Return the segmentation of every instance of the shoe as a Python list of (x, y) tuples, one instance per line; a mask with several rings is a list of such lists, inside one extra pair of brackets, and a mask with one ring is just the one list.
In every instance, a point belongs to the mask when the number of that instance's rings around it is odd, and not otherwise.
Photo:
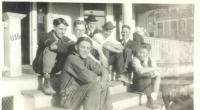
[(151, 94), (152, 100), (157, 100), (158, 94), (157, 92), (152, 92)]
[(122, 75), (117, 79), (120, 81), (121, 81), (126, 85), (128, 85), (132, 84), (132, 81), (128, 79), (130, 78), (128, 78), (123, 75)]
[(42, 90), (44, 93), (44, 94), (48, 95), (52, 95), (56, 93), (51, 84), (50, 79), (50, 75), (46, 74), (44, 76), (44, 81), (42, 85)]
[(152, 109), (161, 109), (163, 107), (161, 105), (157, 104), (152, 101), (148, 101), (146, 105), (148, 107)]

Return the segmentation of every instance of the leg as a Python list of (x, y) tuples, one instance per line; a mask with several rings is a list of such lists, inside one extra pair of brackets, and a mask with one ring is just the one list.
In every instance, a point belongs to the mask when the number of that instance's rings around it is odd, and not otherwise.
[(109, 88), (107, 87), (101, 90), (100, 104), (99, 108), (101, 108), (98, 110), (112, 110), (113, 106), (112, 108), (112, 103), (110, 95)]
[(130, 62), (132, 62), (132, 54), (133, 56), (132, 51), (130, 48), (125, 48), (124, 53), (124, 58), (125, 62), (124, 65), (127, 70), (128, 67)]
[(52, 70), (56, 62), (57, 53), (53, 51), (52, 51), (48, 49), (50, 48), (46, 47), (43, 53), (43, 73), (51, 73)]
[(152, 93), (154, 88), (153, 89), (152, 81), (155, 79), (149, 78), (145, 78), (139, 81), (139, 87), (141, 90), (144, 89), (144, 91), (147, 97), (147, 102), (146, 106), (153, 109), (160, 109), (161, 107), (161, 106), (155, 103), (152, 97)]
[(161, 77), (159, 72), (157, 72), (155, 77), (152, 81), (153, 87), (153, 92), (159, 92), (160, 87)]
[(65, 102), (70, 104), (63, 105), (65, 109), (66, 108), (69, 108), (75, 110), (77, 110), (83, 103), (83, 106), (84, 110), (96, 110), (99, 105), (100, 101), (100, 85), (96, 84), (92, 83), (94, 84), (90, 83), (92, 84), (87, 84), (80, 87), (76, 90), (71, 99), (72, 100), (68, 99), (64, 99), (68, 101)]
[(155, 72), (156, 76), (152, 79), (152, 90), (151, 97), (154, 99), (152, 100), (157, 100), (158, 95), (160, 87), (160, 83), (161, 79), (160, 74), (158, 71), (156, 74)]
[(43, 92), (48, 95), (54, 94), (55, 92), (52, 87), (50, 80), (50, 74), (48, 73), (51, 73), (52, 69), (54, 66), (56, 62), (56, 58), (57, 54), (55, 52), (51, 51), (50, 51), (48, 47), (46, 47), (43, 53), (43, 65), (44, 81), (42, 82), (45, 82), (41, 85), (43, 85), (42, 88)]
[(89, 89), (84, 102), (84, 110), (97, 110), (98, 105), (99, 107), (100, 97), (100, 86), (97, 84), (92, 84), (90, 88), (91, 89)]
[(167, 110), (171, 110), (170, 105), (170, 101), (171, 103), (170, 98), (171, 97), (164, 95), (162, 95), (163, 101), (165, 106)]

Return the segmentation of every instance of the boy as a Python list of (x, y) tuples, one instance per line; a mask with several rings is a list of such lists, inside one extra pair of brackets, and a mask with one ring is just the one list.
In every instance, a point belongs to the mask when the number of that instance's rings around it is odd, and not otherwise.
[(136, 57), (133, 58), (133, 63), (134, 73), (133, 84), (134, 82), (137, 86), (139, 91), (144, 91), (147, 97), (147, 107), (154, 108), (152, 109), (156, 109), (160, 108), (160, 106), (156, 104), (155, 105), (155, 100), (157, 100), (157, 98), (160, 86), (160, 77), (159, 68), (157, 67), (155, 62), (153, 62), (153, 61), (149, 55), (151, 49), (151, 45), (146, 43), (142, 43), (138, 49), (137, 49), (136, 53)]

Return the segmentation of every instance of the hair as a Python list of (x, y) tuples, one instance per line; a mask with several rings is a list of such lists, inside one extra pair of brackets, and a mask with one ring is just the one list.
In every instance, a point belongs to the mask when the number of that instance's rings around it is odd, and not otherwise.
[(65, 24), (63, 25), (68, 26), (68, 23), (64, 20), (66, 19), (60, 18), (55, 19), (53, 21), (53, 25), (56, 26), (60, 25), (61, 24)]
[(80, 24), (85, 26), (85, 21), (81, 20), (75, 20), (73, 24), (74, 29), (77, 25), (81, 25)]
[(139, 47), (139, 49), (148, 49), (146, 50), (151, 51), (151, 45), (148, 43), (142, 43)]
[(131, 27), (128, 25), (124, 25), (123, 24), (122, 29), (125, 28), (129, 28), (127, 29), (131, 30)]
[(144, 43), (144, 39), (143, 36), (136, 32), (134, 33), (133, 34), (133, 41), (134, 41), (141, 44), (142, 43)]
[(77, 41), (76, 45), (79, 45), (81, 42), (86, 41), (90, 43), (92, 47), (92, 42), (90, 38), (86, 37), (80, 37)]

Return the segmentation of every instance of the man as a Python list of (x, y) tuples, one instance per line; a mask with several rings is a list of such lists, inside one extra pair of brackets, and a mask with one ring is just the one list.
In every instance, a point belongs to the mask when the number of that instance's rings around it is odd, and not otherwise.
[(44, 79), (42, 83), (42, 90), (45, 94), (50, 95), (55, 93), (50, 82), (50, 75), (52, 76), (60, 72), (63, 66), (62, 66), (64, 62), (62, 61), (65, 59), (66, 55), (68, 49), (67, 49), (69, 45), (73, 44), (73, 42), (72, 42), (66, 37), (64, 35), (66, 31), (68, 24), (63, 18), (57, 18), (56, 20), (55, 18), (53, 22), (54, 28), (51, 32), (47, 33), (43, 33), (38, 37), (39, 39), (37, 52), (36, 57), (33, 62), (33, 68), (36, 73), (40, 73), (41, 74), (43, 79)]
[[(73, 33), (70, 37), (71, 40), (75, 42), (77, 42), (77, 38), (78, 39), (81, 37), (88, 37), (89, 39), (89, 36), (85, 34), (85, 22), (80, 20), (75, 20), (73, 26)], [(95, 41), (91, 39), (92, 43), (93, 43), (92, 47), (93, 51), (97, 51), (100, 56), (100, 61), (95, 58), (92, 54), (89, 54), (90, 57), (95, 61), (99, 63), (102, 63), (106, 68), (108, 64), (107, 63), (107, 59), (103, 53), (102, 48), (101, 50), (102, 46)], [(70, 48), (75, 48), (73, 47), (72, 47)]]
[(130, 31), (131, 29), (129, 25), (123, 25), (122, 27), (121, 36), (122, 34), (122, 39), (120, 41), (122, 44), (124, 48), (123, 52), (121, 53), (116, 54), (116, 63), (113, 63), (117, 65), (113, 65), (116, 67), (113, 69), (118, 70), (116, 69), (115, 68), (122, 68), (118, 71), (115, 72), (117, 72), (117, 76), (118, 80), (123, 81), (128, 84), (131, 84), (132, 83), (131, 78), (132, 69), (131, 67), (133, 52), (135, 41), (134, 43), (133, 40), (130, 39)]
[(109, 51), (107, 52), (104, 53), (107, 54), (107, 58), (109, 57), (108, 52), (110, 51), (113, 52), (118, 53), (122, 52), (123, 48), (123, 47), (120, 42), (114, 39), (113, 39), (111, 35), (112, 35), (113, 29), (116, 27), (112, 24), (113, 23), (109, 21), (105, 23), (102, 28), (103, 28), (103, 31), (95, 34), (92, 39), (98, 43), (98, 44), (102, 45), (105, 49), (105, 51)]
[(61, 85), (61, 92), (60, 90), (61, 96), (61, 106), (69, 109), (76, 110), (80, 109), (81, 105), (83, 105), (83, 110), (111, 110), (112, 106), (109, 93), (107, 83), (108, 85), (108, 73), (105, 68), (97, 63), (96, 63), (89, 57), (88, 56), (92, 47), (92, 42), (89, 38), (85, 37), (80, 37), (77, 42), (75, 46), (76, 51), (71, 53), (73, 54), (68, 56), (65, 62), (62, 74)]
[(159, 92), (160, 82), (160, 75), (159, 68), (157, 67), (155, 62), (153, 62), (153, 61), (149, 55), (149, 53), (151, 49), (151, 45), (146, 43), (144, 43), (140, 45), (140, 46), (137, 50), (136, 54), (137, 54), (135, 58), (134, 56), (133, 62), (134, 72), (134, 76), (133, 83), (138, 87), (136, 88), (140, 91), (144, 91), (147, 96), (147, 107), (154, 108), (152, 109), (156, 109), (160, 108), (160, 106), (156, 104), (155, 105), (155, 100), (157, 100), (158, 92)]
[(86, 20), (85, 18), (86, 24), (87, 22), (86, 27), (86, 32), (85, 32), (91, 39), (94, 35), (94, 34), (100, 31), (98, 28), (97, 30), (96, 23), (98, 20), (97, 20), (95, 15), (91, 14), (91, 16), (90, 14)]

